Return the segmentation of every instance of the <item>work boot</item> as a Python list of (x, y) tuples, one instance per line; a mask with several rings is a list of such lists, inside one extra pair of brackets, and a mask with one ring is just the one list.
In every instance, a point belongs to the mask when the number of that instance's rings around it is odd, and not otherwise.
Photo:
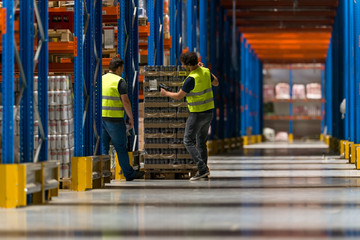
[(208, 177), (210, 174), (209, 170), (207, 168), (207, 171), (203, 173), (197, 172), (196, 175), (191, 178), (190, 177), (190, 181), (194, 181), (196, 180), (208, 178)]
[(131, 181), (135, 179), (143, 179), (145, 172), (143, 171), (136, 171), (136, 173), (134, 177), (126, 179), (126, 181)]

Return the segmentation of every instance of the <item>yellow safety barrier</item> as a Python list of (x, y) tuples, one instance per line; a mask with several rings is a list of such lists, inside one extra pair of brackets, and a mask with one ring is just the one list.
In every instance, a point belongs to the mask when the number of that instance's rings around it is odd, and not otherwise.
[(26, 186), (26, 169), (25, 165), (21, 164), (0, 164), (0, 207), (5, 208), (13, 208), (21, 206), (26, 206), (26, 194), (25, 190)]
[(292, 143), (293, 141), (293, 134), (289, 134), (289, 142)]
[(91, 189), (93, 188), (92, 181), (92, 177), (93, 161), (92, 157), (72, 157), (71, 164), (71, 171), (72, 169), (71, 176), (71, 189), (74, 191), (84, 191), (87, 189)]
[[(120, 166), (118, 161), (118, 157), (116, 153), (115, 156), (115, 165), (116, 163), (115, 170), (115, 180), (126, 180), (126, 179)], [(133, 153), (132, 152), (128, 152), (129, 158), (129, 162), (131, 166), (133, 166), (132, 161), (133, 157)]]
[(340, 140), (340, 154), (343, 155), (345, 154), (345, 145), (347, 141), (345, 140)]
[(331, 145), (331, 141), (330, 136), (325, 136), (325, 142), (329, 147)]
[(48, 162), (19, 164), (0, 164), (0, 207), (5, 208), (13, 208), (27, 205), (26, 195), (32, 195), (32, 204), (42, 204), (59, 194), (59, 166), (57, 161), (46, 161)]
[(356, 160), (356, 148), (360, 147), (360, 144), (351, 144), (350, 155), (350, 163), (351, 163), (355, 164)]
[(350, 145), (354, 143), (352, 142), (346, 141), (345, 146), (345, 159), (349, 159), (350, 157)]
[(249, 141), (248, 136), (243, 136), (243, 144), (244, 146), (249, 145)]
[(320, 134), (320, 141), (325, 141), (324, 136), (323, 134)]
[(110, 159), (108, 155), (103, 155), (99, 156), (75, 157), (72, 158), (71, 165), (72, 173), (71, 180), (71, 189), (74, 191), (84, 191), (90, 189), (100, 188), (104, 187), (105, 183), (109, 183), (111, 180), (111, 172), (110, 168), (111, 166)]
[(355, 149), (356, 153), (355, 162), (356, 169), (360, 169), (360, 147), (356, 147)]

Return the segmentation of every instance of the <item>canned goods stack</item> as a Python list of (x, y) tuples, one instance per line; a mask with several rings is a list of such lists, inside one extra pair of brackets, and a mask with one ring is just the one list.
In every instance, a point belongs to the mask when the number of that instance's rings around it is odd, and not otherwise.
[(71, 158), (74, 154), (74, 118), (73, 114), (74, 110), (73, 100), (71, 88), (71, 80), (70, 76), (64, 75), (62, 76), (49, 76), (48, 80), (48, 104), (49, 102), (48, 111), (49, 118), (48, 127), (48, 137), (49, 141), (48, 148), (48, 159), (60, 161), (60, 178), (70, 178), (70, 166)]
[(144, 73), (145, 78), (144, 85), (144, 148), (145, 152), (144, 157), (144, 169), (148, 171), (159, 169), (167, 169), (166, 171), (183, 169), (188, 170), (195, 168), (192, 158), (187, 152), (183, 143), (183, 139), (185, 130), (186, 120), (189, 114), (185, 98), (179, 101), (166, 97), (161, 96), (159, 87), (160, 83), (166, 85), (170, 91), (175, 92), (179, 91), (187, 75), (186, 71), (180, 66), (145, 66)]

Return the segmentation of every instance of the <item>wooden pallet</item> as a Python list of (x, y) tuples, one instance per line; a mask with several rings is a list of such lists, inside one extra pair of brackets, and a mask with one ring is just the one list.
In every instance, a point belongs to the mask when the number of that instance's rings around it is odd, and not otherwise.
[(70, 190), (71, 188), (71, 179), (69, 178), (61, 178), (59, 182), (60, 184), (60, 189), (65, 189)]
[(198, 168), (194, 165), (164, 165), (160, 164), (158, 165), (145, 165), (145, 179), (173, 179), (171, 180), (178, 179), (188, 179), (196, 174)]

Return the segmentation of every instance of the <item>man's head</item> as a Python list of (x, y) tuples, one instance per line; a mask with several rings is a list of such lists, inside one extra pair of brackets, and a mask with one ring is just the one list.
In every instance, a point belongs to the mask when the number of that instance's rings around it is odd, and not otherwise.
[(109, 65), (109, 70), (114, 73), (120, 76), (121, 76), (124, 68), (124, 61), (121, 59), (117, 57), (113, 58), (112, 58)]
[(184, 67), (188, 70), (190, 70), (197, 67), (198, 65), (198, 57), (196, 53), (194, 52), (185, 52), (187, 53), (183, 53), (180, 57), (180, 61)]

